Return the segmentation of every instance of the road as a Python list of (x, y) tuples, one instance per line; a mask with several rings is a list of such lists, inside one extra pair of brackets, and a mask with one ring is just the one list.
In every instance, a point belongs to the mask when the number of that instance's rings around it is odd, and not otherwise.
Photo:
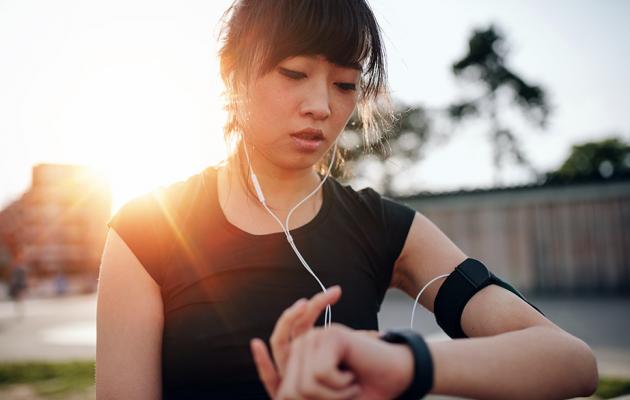
[[(0, 361), (19, 360), (48, 360), (95, 359), (95, 324), (96, 298), (94, 294), (57, 299), (35, 299), (25, 301), (23, 318), (16, 317), (14, 305), (8, 302), (0, 302)], [(582, 339), (592, 347), (597, 355), (601, 376), (618, 376), (630, 378), (630, 302), (630, 298), (530, 298), (549, 318), (565, 330)], [(379, 319), (382, 330), (394, 327), (408, 327), (411, 313), (412, 300), (406, 297), (400, 291), (390, 291), (382, 307)], [(447, 339), (436, 324), (431, 313), (419, 307), (415, 315), (414, 328), (431, 340)]]

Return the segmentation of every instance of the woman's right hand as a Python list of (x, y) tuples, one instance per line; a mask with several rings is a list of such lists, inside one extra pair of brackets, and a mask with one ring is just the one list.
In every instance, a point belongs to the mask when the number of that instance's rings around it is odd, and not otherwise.
[[(262, 342), (251, 343), (259, 374), (272, 398), (278, 400), (307, 399), (319, 399), (342, 400), (350, 399), (373, 400), (397, 397), (408, 387), (413, 377), (414, 365), (413, 355), (407, 345), (390, 344), (359, 331), (354, 331), (342, 325), (334, 324), (327, 329), (317, 328), (310, 330), (293, 341), (287, 364), (286, 373), (281, 379), (271, 367), (271, 361), (262, 354), (266, 351)], [(273, 385), (268, 385), (269, 377), (273, 377)]]
[(327, 305), (333, 305), (341, 298), (341, 288), (338, 286), (333, 286), (325, 292), (321, 292), (315, 295), (309, 300), (304, 299), (300, 299), (289, 308), (282, 313), (275, 326), (270, 339), (271, 350), (280, 376), (284, 376), (290, 352), (291, 342), (309, 330), (313, 327), (317, 319), (324, 311)]
[(310, 299), (300, 299), (282, 313), (275, 326), (270, 339), (270, 343), (273, 361), (263, 340), (257, 338), (252, 340), (252, 352), (262, 381), (271, 397), (274, 397), (280, 384), (281, 378), (285, 375), (291, 349), (291, 343), (297, 338), (312, 328), (320, 314), (325, 310), (326, 306), (335, 304), (341, 296), (341, 287), (333, 286), (325, 292), (318, 293)]

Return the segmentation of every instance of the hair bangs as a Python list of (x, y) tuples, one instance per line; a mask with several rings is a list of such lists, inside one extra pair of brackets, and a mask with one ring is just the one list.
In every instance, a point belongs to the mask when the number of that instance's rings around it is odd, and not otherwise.
[(322, 55), (329, 61), (337, 65), (359, 69), (362, 73), (361, 89), (362, 95), (369, 98), (377, 95), (386, 84), (385, 68), (385, 56), (381, 42), (379, 28), (365, 2), (353, 1), (323, 0), (286, 0), (274, 6), (274, 19), (284, 22), (272, 24), (260, 28), (272, 28), (262, 35), (258, 54), (261, 68), (260, 73), (267, 73), (285, 58), (298, 55)]

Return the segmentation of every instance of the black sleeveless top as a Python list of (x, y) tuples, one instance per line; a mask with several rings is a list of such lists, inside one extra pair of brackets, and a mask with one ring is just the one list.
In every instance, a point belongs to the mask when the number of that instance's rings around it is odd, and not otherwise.
[[(263, 235), (251, 235), (228, 222), (218, 202), (216, 168), (211, 167), (187, 180), (129, 202), (108, 223), (125, 242), (160, 287), (164, 308), (164, 324), (162, 348), (163, 399), (199, 399), (203, 398), (256, 399), (268, 398), (258, 378), (249, 349), (249, 341), (256, 336), (268, 341), (276, 321), (282, 312), (299, 298), (312, 296), (322, 289), (300, 263), (281, 232)], [(323, 185), (323, 204), (313, 220), (291, 232), (300, 252), (325, 286), (340, 285), (343, 291), (341, 299), (332, 309), (332, 321), (357, 329), (378, 330), (377, 313), (391, 280), (393, 265), (401, 251), (415, 213), (412, 209), (381, 196), (372, 189), (354, 190), (330, 177)], [(317, 324), (323, 326), (323, 314)]]

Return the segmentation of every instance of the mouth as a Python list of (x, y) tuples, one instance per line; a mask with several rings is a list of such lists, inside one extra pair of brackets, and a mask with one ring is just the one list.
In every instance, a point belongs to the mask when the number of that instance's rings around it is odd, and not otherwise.
[(325, 141), (325, 137), (322, 131), (323, 130), (308, 128), (300, 131), (289, 134), (293, 138), (293, 142), (299, 151), (308, 153), (316, 151)]
[(325, 138), (322, 130), (318, 129), (307, 128), (291, 134), (291, 136), (300, 139), (304, 140), (317, 141), (323, 141)]

